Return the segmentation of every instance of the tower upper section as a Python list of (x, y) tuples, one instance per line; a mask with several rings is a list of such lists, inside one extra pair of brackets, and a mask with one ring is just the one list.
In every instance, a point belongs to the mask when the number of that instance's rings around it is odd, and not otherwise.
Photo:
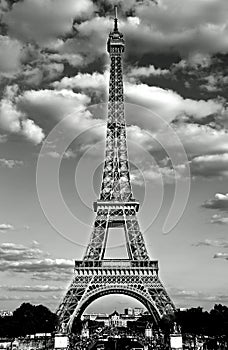
[(124, 44), (123, 34), (119, 32), (118, 27), (117, 8), (117, 6), (115, 6), (115, 10), (114, 27), (113, 31), (110, 32), (109, 37), (107, 43), (107, 50), (111, 56), (114, 55), (119, 54), (124, 52), (125, 42)]
[(122, 69), (122, 55), (124, 51), (124, 41), (122, 33), (119, 32), (118, 27), (117, 10), (115, 6), (114, 29), (110, 32), (107, 44), (107, 49), (110, 55), (110, 68), (109, 91), (108, 112), (105, 159), (104, 166), (100, 197), (100, 201), (113, 202), (128, 202), (133, 200), (131, 185), (130, 180), (126, 135), (126, 130), (124, 110), (123, 76)]

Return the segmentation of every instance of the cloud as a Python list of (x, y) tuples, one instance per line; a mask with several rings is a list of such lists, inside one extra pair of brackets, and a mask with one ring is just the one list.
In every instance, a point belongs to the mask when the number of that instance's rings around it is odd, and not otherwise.
[[(217, 122), (206, 124), (206, 119), (214, 115), (214, 119), (223, 117), (225, 112), (224, 103), (223, 99), (211, 100), (199, 100), (185, 99), (174, 91), (127, 81), (125, 84), (125, 89), (126, 101), (135, 105), (138, 110), (131, 108), (129, 104), (126, 105), (126, 115), (130, 114), (131, 118), (130, 122), (137, 125), (132, 125), (128, 126), (128, 138), (134, 140), (137, 138), (138, 143), (149, 152), (162, 151), (163, 147), (167, 150), (175, 150), (176, 146), (173, 141), (173, 133), (184, 147), (186, 152), (190, 159), (190, 165), (192, 176), (209, 178), (214, 177), (227, 177), (228, 134), (225, 129), (216, 128)], [(99, 91), (102, 93), (107, 85), (107, 71), (103, 74), (98, 73), (88, 74), (80, 73), (71, 78), (66, 77), (59, 82), (54, 82), (52, 85), (56, 88), (81, 89), (91, 96)], [(177, 174), (171, 167), (144, 167), (143, 172), (144, 179), (159, 179), (162, 174), (168, 182), (173, 180), (175, 175), (182, 176), (186, 164), (180, 164)], [(139, 185), (143, 182), (142, 175), (135, 170), (132, 174), (132, 181)], [(196, 59), (191, 64), (200, 65), (207, 64), (201, 62), (202, 57), (198, 55)], [(164, 127), (165, 122), (170, 122), (174, 133)], [(158, 138), (161, 143), (161, 145), (156, 141)], [(140, 121), (137, 115), (140, 113)]]
[(206, 90), (210, 92), (219, 91), (220, 91), (225, 88), (224, 87), (228, 85), (228, 77), (223, 75), (225, 74), (221, 72), (214, 72), (216, 73), (211, 73), (210, 75), (203, 77), (203, 82), (200, 86), (200, 88)]
[(40, 44), (48, 44), (53, 39), (71, 32), (74, 19), (88, 18), (93, 11), (94, 7), (92, 1), (88, 0), (77, 1), (71, 0), (65, 0), (64, 3), (60, 0), (55, 0), (55, 3), (51, 0), (25, 0), (22, 2), (15, 2), (12, 7), (12, 9), (6, 13), (3, 19), (6, 24), (7, 24), (10, 35), (14, 36), (26, 42), (34, 40)]
[[(192, 52), (209, 53), (220, 52), (224, 52), (228, 50), (226, 18), (228, 10), (228, 6), (226, 0), (212, 1), (195, 0), (190, 3), (185, 4), (180, 0), (175, 0), (171, 2), (168, 0), (164, 0), (156, 6), (152, 2), (146, 4), (142, 3), (136, 9), (136, 15), (139, 19), (140, 23), (140, 30), (136, 27), (135, 33), (131, 32), (132, 37), (136, 35), (135, 41), (139, 45), (139, 37), (141, 40), (141, 52), (153, 50), (158, 51), (170, 50), (174, 48), (182, 55), (187, 55)], [(178, 8), (178, 11), (173, 11), (174, 8)], [(134, 41), (133, 37), (132, 42)]]
[(1, 233), (5, 233), (7, 232), (15, 229), (13, 225), (9, 224), (2, 223), (1, 225), (0, 223), (0, 231)]
[[(27, 90), (19, 94), (17, 86), (11, 86), (6, 89), (5, 96), (1, 103), (0, 114), (0, 125), (3, 130), (25, 136), (29, 140), (36, 144), (40, 143), (44, 137), (44, 132), (49, 133), (56, 124), (68, 116), (74, 114), (74, 118), (66, 118), (64, 122), (65, 127), (77, 129), (81, 130), (85, 130), (98, 123), (97, 122), (87, 108), (87, 106), (90, 101), (90, 97), (82, 93), (76, 93), (68, 89), (54, 90), (45, 89), (41, 90)], [(36, 124), (42, 123), (42, 128)], [(65, 154), (69, 157), (69, 152)]]
[(228, 253), (227, 253), (219, 252), (221, 253), (216, 253), (214, 256), (214, 258), (216, 258), (228, 260)]
[(4, 143), (7, 142), (7, 138), (8, 139), (6, 134), (2, 134), (4, 135), (0, 135), (0, 143)]
[[(206, 200), (202, 205), (203, 208), (215, 210), (219, 212), (226, 213), (228, 213), (228, 194), (216, 193), (213, 199)], [(214, 214), (211, 218), (210, 222), (213, 224), (227, 225), (228, 223), (228, 217), (223, 215), (219, 213), (220, 214)]]
[(217, 247), (228, 248), (228, 241), (216, 240), (204, 239), (206, 240), (198, 242), (192, 245), (197, 247), (201, 246), (206, 246)]
[(206, 200), (202, 205), (202, 207), (209, 209), (210, 209), (218, 210), (224, 212), (228, 212), (228, 193), (224, 194), (220, 193), (216, 193), (213, 199)]
[[(185, 4), (180, 0), (175, 0), (173, 3), (168, 0), (159, 1), (157, 5), (153, 2), (140, 2), (132, 1), (127, 4), (121, 2), (123, 15), (119, 23), (120, 30), (125, 34), (127, 45), (127, 54), (135, 58), (136, 61), (145, 55), (152, 55), (155, 53), (177, 53), (185, 58), (194, 54), (203, 55), (210, 55), (219, 52), (224, 53), (228, 51), (227, 34), (227, 28), (226, 24), (228, 8), (226, 0), (213, 1), (195, 0), (191, 3)], [(78, 36), (74, 46), (75, 52), (79, 52), (85, 57), (91, 56), (91, 51), (96, 56), (104, 52), (104, 45), (108, 32), (113, 27), (113, 23), (106, 18), (98, 16), (81, 23), (75, 26)], [(131, 11), (132, 16), (125, 18), (126, 7)], [(173, 8), (178, 8), (178, 11), (174, 11)], [(102, 10), (102, 5), (100, 5), (100, 13)]]
[[(183, 123), (185, 122), (177, 123), (174, 122), (170, 125), (172, 129), (171, 133), (169, 128), (165, 128), (156, 130), (156, 123), (154, 128), (154, 132), (150, 131), (151, 135), (151, 140), (150, 144), (146, 143), (151, 150), (158, 151), (162, 149), (161, 144), (167, 150), (178, 151), (178, 145), (173, 142), (174, 136), (183, 146), (190, 160), (189, 166), (191, 167), (192, 175), (197, 176), (213, 177), (220, 176), (226, 176), (226, 161), (228, 150), (228, 133), (224, 129), (217, 130), (208, 125), (202, 125), (195, 123)], [(155, 123), (147, 124), (152, 131), (151, 127)], [(156, 142), (157, 138), (160, 143)], [(215, 170), (217, 165), (217, 171)], [(146, 124), (144, 126), (145, 129)]]
[[(172, 30), (168, 33), (162, 31), (156, 28), (152, 22), (148, 23), (144, 22), (141, 17), (136, 15), (135, 17), (129, 17), (126, 19), (122, 19), (119, 24), (120, 30), (124, 33), (127, 44), (127, 54), (133, 57), (137, 60), (146, 54), (153, 54), (157, 52), (165, 52), (174, 51), (174, 48), (185, 56), (191, 51), (201, 51), (200, 49), (206, 45), (203, 42), (207, 33), (202, 31), (201, 42), (199, 42), (195, 28), (191, 30), (191, 32), (185, 30), (173, 33)], [(99, 17), (97, 16), (79, 24), (75, 24), (75, 28), (77, 32), (77, 37), (68, 39), (63, 45), (61, 49), (62, 52), (73, 52), (82, 55), (87, 63), (94, 60), (99, 56), (103, 55), (105, 51), (105, 45), (108, 33), (113, 26), (113, 21), (106, 17)], [(155, 8), (152, 3), (151, 7)], [(146, 10), (149, 6), (145, 6)], [(167, 16), (165, 12), (163, 16)], [(215, 45), (213, 41), (213, 46)]]
[(1, 288), (3, 288), (10, 292), (12, 291), (27, 292), (57, 292), (65, 290), (66, 288), (60, 286), (42, 285), (36, 285), (32, 286), (28, 285), (13, 285), (11, 286), (1, 286)]
[(13, 300), (20, 301), (20, 303), (24, 302), (25, 301), (33, 301), (34, 305), (35, 304), (39, 301), (47, 301), (48, 306), (49, 305), (54, 301), (59, 301), (60, 298), (59, 295), (52, 295), (54, 294), (48, 295), (50, 294), (45, 295), (45, 294), (38, 295), (25, 294), (21, 295), (0, 295), (0, 300), (3, 301), (9, 301)]
[[(65, 151), (62, 157), (64, 159), (69, 159), (74, 158), (76, 157), (76, 153), (70, 149), (69, 149)], [(48, 156), (54, 158), (60, 158), (61, 156), (62, 155), (55, 151), (50, 151), (45, 154)]]
[(67, 282), (72, 279), (72, 269), (70, 268), (63, 271), (62, 270), (60, 275), (59, 271), (34, 272), (31, 277), (31, 279), (35, 280), (44, 281), (62, 281)]
[(74, 264), (73, 260), (67, 259), (55, 259), (48, 258), (44, 259), (31, 261), (17, 261), (8, 263), (4, 262), (0, 262), (0, 271), (12, 271), (20, 273), (32, 272), (36, 272), (38, 271), (43, 272), (55, 270), (60, 272), (65, 269), (69, 268), (73, 268)]
[(82, 56), (76, 53), (67, 53), (61, 52), (59, 53), (49, 54), (49, 59), (58, 62), (66, 62), (70, 64), (71, 66), (75, 67), (84, 65), (85, 62), (84, 61)]
[(125, 83), (125, 91), (127, 102), (133, 103), (149, 108), (153, 112), (157, 114), (162, 118), (169, 122), (173, 120), (177, 117), (187, 115), (192, 116), (197, 119), (200, 119), (208, 115), (215, 113), (221, 113), (223, 110), (223, 103), (213, 100), (199, 100), (185, 99), (175, 92), (171, 90), (162, 89), (162, 88), (153, 86), (149, 86), (145, 84), (135, 84)]
[(11, 37), (0, 35), (0, 75), (4, 76), (5, 77), (12, 78), (19, 70), (21, 65), (22, 51), (22, 45), (18, 40), (10, 38)]
[[(38, 86), (42, 83), (47, 82), (55, 79), (61, 75), (64, 69), (64, 64), (60, 63), (53, 62), (49, 62), (43, 63), (38, 61), (35, 65), (36, 66), (26, 65), (21, 74), (21, 77), (23, 80), (27, 85)], [(49, 57), (47, 57), (47, 60), (49, 60)]]
[(2, 14), (9, 9), (9, 5), (7, 1), (6, 0), (2, 0), (0, 4), (0, 14)]
[(149, 77), (150, 75), (155, 76), (166, 75), (170, 73), (170, 71), (166, 69), (156, 68), (155, 69), (154, 65), (150, 65), (149, 67), (138, 67), (132, 68), (128, 74), (131, 77), (142, 77), (140, 76)]
[[(71, 61), (72, 64), (76, 64), (76, 59), (80, 64), (78, 55), (75, 55), (59, 54), (50, 53), (42, 49), (34, 43), (28, 42), (21, 47), (20, 52), (20, 61), (17, 65), (17, 70), (14, 71), (12, 76), (4, 74), (4, 76), (8, 78), (16, 78), (18, 84), (23, 90), (29, 86), (34, 86), (36, 87), (42, 85), (47, 84), (51, 81), (55, 80), (61, 76), (64, 70), (64, 63)], [(8, 52), (5, 49), (5, 61), (10, 63), (10, 58), (7, 57)], [(4, 62), (3, 57), (1, 62), (5, 63)], [(12, 56), (16, 58), (16, 55)]]
[(27, 247), (23, 245), (19, 244), (9, 243), (2, 243), (0, 246), (0, 266), (3, 265), (8, 262), (13, 262), (11, 263), (18, 262), (22, 262), (28, 260), (34, 260), (39, 258), (43, 256), (44, 252), (37, 247), (37, 245), (32, 245), (31, 247)]
[(171, 68), (171, 70), (175, 72), (177, 70), (182, 69), (180, 70), (185, 70), (189, 68), (192, 68), (198, 71), (199, 69), (203, 70), (202, 69), (210, 67), (213, 62), (213, 60), (211, 56), (209, 54), (197, 52), (191, 52), (187, 58), (188, 59), (183, 59), (178, 62), (179, 63), (174, 63)]
[(73, 260), (67, 259), (56, 259), (50, 258), (48, 253), (44, 252), (36, 246), (38, 244), (34, 244), (30, 247), (25, 247), (27, 246), (11, 243), (2, 243), (0, 246), (0, 271), (12, 271), (20, 273), (24, 273), (49, 272), (59, 272), (63, 271), (73, 268), (74, 264)]
[(86, 95), (81, 93), (75, 93), (67, 89), (55, 90), (43, 89), (45, 90), (28, 90), (18, 96), (17, 103), (20, 110), (27, 114), (32, 116), (34, 120), (40, 120), (41, 116), (47, 120), (51, 125), (56, 124), (56, 121), (62, 120), (66, 116), (77, 111), (80, 115), (80, 112), (85, 112), (85, 106), (90, 102), (90, 98)]
[[(182, 144), (189, 158), (189, 164), (192, 176), (209, 178), (216, 177), (227, 177), (227, 153), (223, 153), (228, 151), (228, 133), (224, 130), (215, 130), (209, 126), (190, 123), (172, 123), (170, 128), (164, 127), (160, 129), (156, 130), (156, 126), (154, 127), (154, 119), (151, 115), (144, 121), (144, 111), (143, 109), (139, 120), (144, 122), (144, 129), (143, 129), (138, 126), (128, 126), (128, 134), (129, 140), (135, 141), (137, 138), (137, 144), (152, 154), (155, 152), (159, 152), (159, 160), (161, 156), (165, 159), (168, 155), (164, 151), (174, 152), (178, 155), (180, 151), (179, 143)], [(179, 164), (179, 168), (177, 170), (180, 175), (184, 173), (184, 169), (187, 164)], [(171, 173), (170, 166), (166, 166), (166, 170)], [(159, 164), (160, 168), (164, 168), (164, 164)], [(178, 143), (173, 139), (175, 134), (175, 140), (179, 140)], [(139, 167), (144, 170), (143, 164)], [(136, 111), (136, 115), (140, 112)]]
[(151, 165), (142, 169), (138, 170), (139, 169), (133, 170), (132, 170), (130, 175), (132, 183), (139, 186), (143, 186), (146, 182), (150, 183), (154, 183), (157, 181), (163, 181), (166, 183), (174, 183), (179, 179), (184, 178), (185, 168), (182, 166), (177, 166), (174, 168), (172, 168), (168, 166), (161, 166), (157, 164), (155, 165)]
[(173, 296), (179, 296), (183, 297), (187, 299), (197, 298), (204, 295), (203, 294), (203, 293), (199, 291), (189, 290), (180, 289), (176, 288), (172, 288), (170, 289)]
[[(133, 103), (150, 109), (154, 113), (158, 114), (162, 118), (170, 122), (171, 121), (178, 117), (191, 116), (197, 119), (201, 119), (207, 116), (215, 113), (220, 114), (224, 113), (224, 105), (223, 101), (208, 99), (210, 100), (201, 100), (185, 99), (176, 92), (158, 87), (141, 84), (132, 83), (127, 81), (124, 88), (126, 98), (126, 102)], [(94, 90), (105, 90), (108, 83), (108, 73), (106, 71), (102, 74), (96, 72), (92, 74), (86, 73), (79, 73), (73, 77), (65, 77), (59, 82), (52, 83), (52, 86), (59, 89), (72, 88), (70, 89), (78, 88), (86, 90), (91, 90), (91, 93), (94, 93)]]
[(12, 168), (14, 167), (23, 165), (23, 161), (15, 160), (6, 159), (2, 158), (1, 160), (0, 158), (0, 167)]
[(173, 298), (177, 299), (179, 302), (181, 299), (182, 303), (184, 301), (190, 300), (199, 302), (208, 301), (209, 301), (217, 303), (222, 302), (220, 303), (227, 302), (228, 300), (228, 295), (224, 294), (214, 294), (212, 295), (208, 293), (197, 290), (188, 290), (176, 288), (170, 288), (170, 294), (171, 294)]
[(108, 35), (110, 31), (113, 27), (113, 20), (109, 16), (103, 17), (96, 16), (80, 23), (75, 23), (74, 28), (77, 32), (77, 36), (68, 39), (59, 49), (59, 53), (73, 53), (80, 54), (84, 58), (84, 62), (88, 64), (88, 63), (92, 62), (98, 58), (104, 56), (106, 51), (106, 43)]
[(35, 144), (39, 144), (44, 138), (44, 134), (42, 128), (35, 124), (33, 120), (27, 119), (26, 114), (17, 108), (16, 102), (18, 89), (17, 84), (12, 86), (7, 86), (5, 90), (3, 99), (0, 102), (0, 127), (6, 132), (22, 135), (27, 139)]
[(72, 77), (66, 77), (62, 78), (60, 82), (57, 81), (52, 84), (53, 88), (64, 89), (68, 88), (73, 89), (77, 88), (84, 89), (97, 89), (101, 90), (105, 89), (108, 85), (108, 71), (103, 74), (102, 74), (95, 72), (93, 74), (85, 73), (81, 73), (79, 72), (76, 76)]
[[(224, 100), (199, 100), (185, 99), (174, 91), (146, 85), (147, 84), (137, 84), (130, 82), (125, 82), (126, 101), (134, 104), (135, 108), (131, 108), (130, 104), (126, 104), (125, 108), (127, 116), (130, 115), (130, 123), (137, 124), (128, 126), (128, 136), (131, 141), (131, 134), (133, 134), (132, 140), (136, 139), (142, 147), (150, 151), (162, 150), (162, 146), (156, 141), (158, 139), (165, 148), (174, 150), (176, 146), (173, 141), (173, 134), (175, 134), (184, 147), (187, 154), (191, 160), (190, 165), (193, 176), (208, 177), (222, 177), (227, 176), (228, 133), (225, 129), (215, 128), (216, 122), (206, 125), (205, 119), (211, 116), (219, 116), (219, 118), (224, 115)], [(107, 86), (107, 71), (103, 74), (98, 73), (88, 74), (80, 73), (71, 78), (66, 77), (59, 82), (54, 82), (52, 85), (57, 88), (77, 89), (81, 89), (91, 96), (99, 91), (104, 92), (105, 86)], [(153, 177), (153, 175), (159, 176), (157, 169), (148, 169), (144, 174)], [(165, 122), (171, 122), (173, 133), (168, 129), (164, 127)], [(140, 174), (132, 174), (133, 181), (139, 182)], [(174, 172), (172, 169), (167, 168), (162, 170), (168, 175)], [(140, 112), (140, 120), (138, 117)], [(148, 108), (141, 108), (140, 106)]]
[(225, 217), (219, 214), (214, 214), (212, 217), (210, 222), (214, 224), (222, 224), (220, 225), (228, 224), (228, 217)]
[(193, 176), (201, 176), (206, 178), (213, 177), (227, 177), (228, 175), (228, 153), (224, 153), (222, 154), (203, 155), (193, 158), (190, 163), (191, 171), (191, 172)]
[[(89, 104), (91, 99), (86, 93), (76, 93), (69, 89), (63, 89), (57, 90), (46, 89), (42, 90), (28, 90), (17, 97), (17, 107), (24, 113), (30, 116), (33, 120), (38, 122), (42, 119), (45, 134), (47, 134), (56, 126), (58, 122), (62, 122), (60, 128), (64, 127), (64, 134), (66, 138), (74, 130), (77, 146), (77, 152), (82, 151), (81, 146), (85, 149), (88, 145), (92, 145), (98, 141), (104, 140), (105, 124), (97, 112), (97, 116), (93, 111), (90, 111)], [(55, 147), (58, 143), (59, 140), (55, 140), (55, 145), (51, 145), (46, 148), (50, 155), (57, 158), (59, 153)], [(72, 158), (73, 154), (69, 150), (64, 153), (64, 158)], [(84, 132), (83, 137), (76, 138), (76, 135), (79, 135)]]

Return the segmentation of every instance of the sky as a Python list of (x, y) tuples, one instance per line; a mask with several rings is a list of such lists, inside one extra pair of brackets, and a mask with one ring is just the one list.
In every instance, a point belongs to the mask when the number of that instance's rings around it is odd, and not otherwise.
[[(126, 0), (122, 1), (100, 0), (0, 0), (0, 238), (0, 309), (13, 310), (23, 302), (41, 303), (55, 311), (73, 276), (74, 259), (81, 260), (91, 233), (94, 219), (93, 203), (99, 196), (104, 155), (109, 73), (109, 59), (106, 49), (107, 36), (113, 27), (113, 6), (118, 4), (119, 28), (124, 35), (126, 47), (123, 59), (125, 106), (131, 178), (134, 196), (140, 202), (139, 221), (151, 259), (159, 261), (159, 275), (166, 289), (177, 307), (203, 307), (209, 310), (216, 303), (228, 305), (228, 167), (228, 110), (227, 103), (228, 81), (227, 71), (228, 47), (228, 2), (224, 0), (168, 0), (146, 1)], [(96, 301), (86, 310), (107, 312), (138, 304), (132, 299), (121, 296), (106, 297), (109, 302)], [(110, 232), (106, 257), (125, 257), (125, 246), (122, 232)]]

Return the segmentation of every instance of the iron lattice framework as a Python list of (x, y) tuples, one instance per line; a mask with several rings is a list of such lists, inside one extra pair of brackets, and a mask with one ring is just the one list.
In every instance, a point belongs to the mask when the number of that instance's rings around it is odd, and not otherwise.
[[(108, 114), (106, 142), (106, 149), (100, 197), (94, 204), (94, 209), (96, 216), (90, 240), (83, 261), (75, 261), (75, 274), (64, 298), (57, 311), (61, 327), (69, 331), (74, 318), (80, 316), (87, 306), (94, 300), (103, 295), (114, 293), (120, 293), (132, 296), (142, 302), (157, 322), (165, 313), (176, 310), (158, 276), (158, 261), (150, 261), (137, 218), (139, 203), (133, 198), (130, 180), (126, 136), (126, 129), (124, 111), (122, 62), (122, 55), (124, 51), (124, 39), (118, 29), (117, 14), (114, 20), (114, 29), (109, 35), (107, 46), (111, 61), (109, 89)], [(108, 260), (104, 258), (109, 228), (120, 227), (124, 228), (128, 259)]]

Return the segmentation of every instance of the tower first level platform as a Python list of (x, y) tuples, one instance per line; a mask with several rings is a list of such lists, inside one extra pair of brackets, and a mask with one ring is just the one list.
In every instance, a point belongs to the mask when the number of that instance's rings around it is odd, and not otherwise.
[(100, 297), (110, 294), (124, 294), (133, 297), (143, 304), (154, 318), (156, 323), (167, 313), (174, 310), (174, 306), (171, 300), (167, 294), (158, 276), (158, 261), (142, 260), (116, 259), (105, 259), (103, 260), (76, 260), (74, 277), (59, 310), (59, 320), (61, 324), (67, 324), (69, 330), (71, 329), (74, 318), (80, 317), (89, 304)]

